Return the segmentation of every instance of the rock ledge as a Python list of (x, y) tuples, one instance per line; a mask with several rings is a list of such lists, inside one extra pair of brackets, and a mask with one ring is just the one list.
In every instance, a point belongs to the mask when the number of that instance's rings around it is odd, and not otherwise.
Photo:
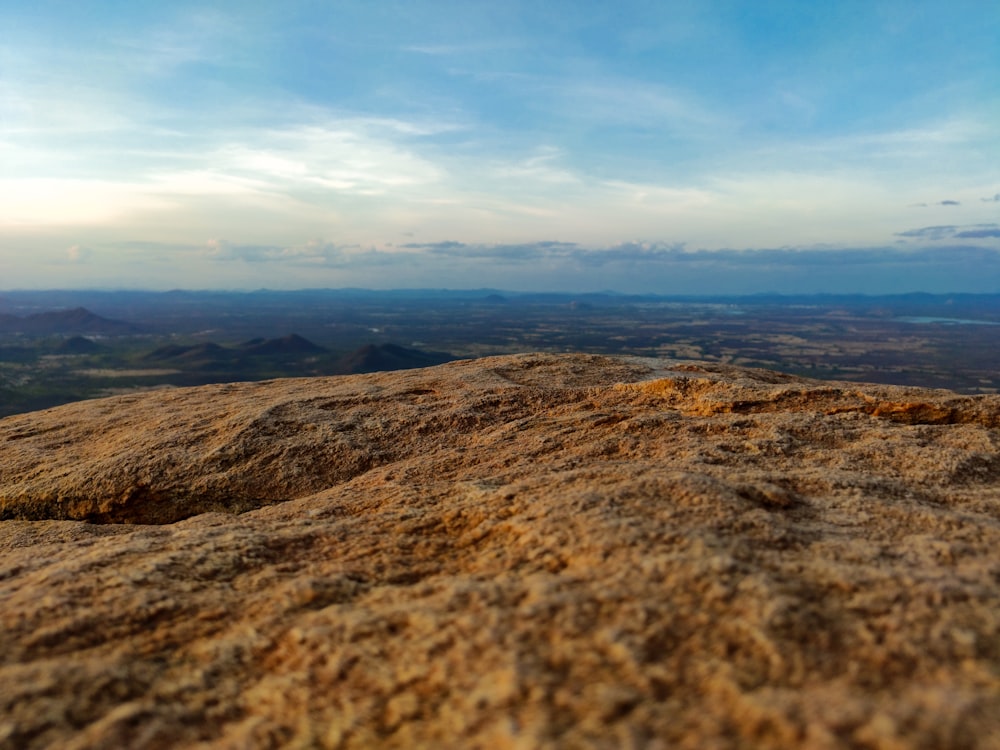
[(165, 747), (733, 747), (1000, 747), (1000, 397), (817, 381), (706, 363), (571, 355), (516, 355), (393, 373), (178, 389), (79, 403), (0, 421), (0, 748)]

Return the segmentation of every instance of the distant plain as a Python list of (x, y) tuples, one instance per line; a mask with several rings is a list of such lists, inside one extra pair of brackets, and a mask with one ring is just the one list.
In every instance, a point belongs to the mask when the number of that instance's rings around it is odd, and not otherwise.
[(0, 291), (0, 417), (84, 399), (148, 389), (288, 377), (344, 374), (419, 367), (456, 359), (533, 351), (631, 355), (696, 360), (770, 369), (822, 379), (944, 388), (967, 394), (1000, 392), (1000, 295), (801, 296), (705, 297), (686, 298), (605, 294), (523, 294), (490, 290), (412, 290), (400, 291), (320, 290), (261, 292), (176, 292)]

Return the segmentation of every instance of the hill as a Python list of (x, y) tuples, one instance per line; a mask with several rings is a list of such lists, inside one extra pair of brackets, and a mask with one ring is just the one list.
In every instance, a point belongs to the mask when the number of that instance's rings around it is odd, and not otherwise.
[(281, 338), (269, 339), (258, 338), (248, 341), (237, 347), (225, 347), (214, 342), (207, 342), (191, 345), (170, 344), (156, 349), (142, 358), (147, 361), (203, 361), (210, 362), (231, 360), (238, 356), (265, 357), (280, 355), (292, 355), (303, 356), (324, 353), (325, 349), (296, 334), (290, 334)]
[(305, 355), (323, 353), (325, 349), (296, 334), (290, 334), (280, 338), (268, 340), (248, 342), (243, 348), (244, 352), (250, 355), (264, 356), (277, 355)]
[(337, 370), (344, 374), (358, 374), (428, 367), (441, 364), (456, 359), (452, 355), (440, 352), (430, 352), (407, 348), (392, 344), (375, 345), (369, 344), (340, 359), (337, 364)]
[(6, 747), (717, 747), (997, 747), (1000, 727), (1000, 397), (823, 381), (701, 362), (570, 355), (512, 355), (391, 373), (202, 386), (88, 401), (0, 420), (0, 744)]
[(205, 360), (214, 361), (220, 359), (230, 359), (233, 352), (214, 342), (205, 342), (200, 344), (188, 345), (181, 345), (173, 344), (162, 346), (143, 356), (141, 360), (149, 362), (157, 362), (181, 360)]
[(73, 334), (108, 335), (126, 335), (138, 333), (141, 329), (129, 323), (110, 319), (99, 316), (82, 307), (72, 309), (32, 314), (22, 318), (12, 315), (0, 315), (0, 333), (19, 333), (29, 335)]

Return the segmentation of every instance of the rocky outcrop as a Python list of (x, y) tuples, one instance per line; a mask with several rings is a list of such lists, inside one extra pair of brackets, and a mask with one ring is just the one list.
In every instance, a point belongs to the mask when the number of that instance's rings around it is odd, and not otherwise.
[(996, 747), (1000, 742), (1000, 397), (816, 381), (704, 363), (581, 356), (521, 355), (372, 375), (206, 386), (81, 402), (0, 422), (0, 747), (734, 747)]

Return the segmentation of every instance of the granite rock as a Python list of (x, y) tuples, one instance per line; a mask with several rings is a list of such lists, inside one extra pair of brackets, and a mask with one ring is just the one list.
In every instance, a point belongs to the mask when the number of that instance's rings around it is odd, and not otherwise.
[(765, 371), (686, 361), (541, 354), (497, 357), (401, 372), (174, 389), (85, 402), (0, 420), (0, 748), (329, 747), (597, 748), (1000, 747), (1000, 397), (807, 380)]

